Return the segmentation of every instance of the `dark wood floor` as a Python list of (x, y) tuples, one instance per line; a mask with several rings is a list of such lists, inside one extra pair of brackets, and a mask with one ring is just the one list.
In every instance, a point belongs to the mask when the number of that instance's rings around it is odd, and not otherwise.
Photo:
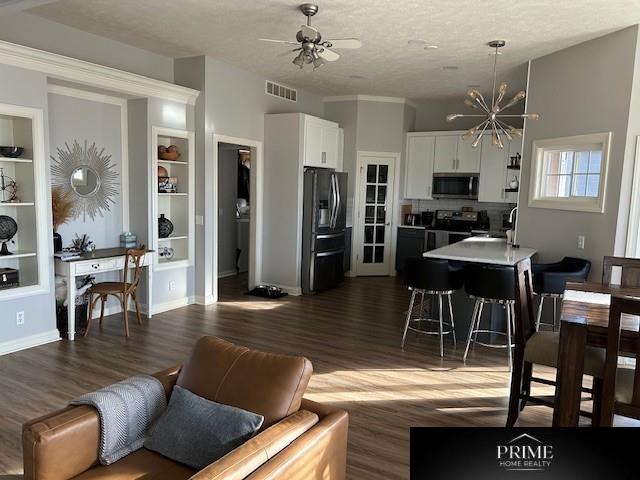
[[(465, 367), (461, 360), (463, 345), (455, 349), (449, 345), (442, 361), (437, 354), (437, 338), (418, 338), (410, 335), (404, 353), (399, 347), (408, 294), (397, 279), (379, 277), (348, 279), (343, 287), (314, 296), (292, 297), (271, 301), (243, 295), (245, 277), (230, 277), (221, 281), (221, 298), (218, 304), (207, 307), (193, 305), (155, 316), (141, 326), (133, 323), (129, 340), (123, 337), (120, 315), (108, 316), (102, 329), (95, 328), (90, 337), (72, 342), (63, 341), (0, 357), (0, 476), (22, 474), (20, 438), (21, 424), (27, 420), (64, 406), (73, 397), (140, 372), (153, 372), (183, 361), (198, 337), (213, 334), (254, 348), (304, 355), (311, 359), (315, 372), (307, 392), (309, 398), (339, 406), (350, 411), (348, 479), (383, 479), (408, 478), (409, 426), (503, 426), (506, 414), (508, 375), (505, 356), (479, 349), (471, 355)], [(520, 425), (551, 425), (551, 411), (545, 407), (528, 407), (521, 416)], [(552, 393), (545, 386), (538, 393)]]

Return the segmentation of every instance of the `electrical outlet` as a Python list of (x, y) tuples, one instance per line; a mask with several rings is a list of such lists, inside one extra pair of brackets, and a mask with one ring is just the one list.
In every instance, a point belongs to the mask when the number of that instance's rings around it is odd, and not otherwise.
[(175, 281), (170, 281), (169, 284), (169, 291), (174, 291), (176, 289), (176, 285)]
[(24, 325), (25, 320), (25, 316), (24, 311), (19, 311), (21, 312), (16, 312), (16, 323), (18, 326), (23, 325)]
[(585, 247), (585, 236), (583, 235), (579, 235), (577, 239), (577, 248), (580, 249), (584, 249)]

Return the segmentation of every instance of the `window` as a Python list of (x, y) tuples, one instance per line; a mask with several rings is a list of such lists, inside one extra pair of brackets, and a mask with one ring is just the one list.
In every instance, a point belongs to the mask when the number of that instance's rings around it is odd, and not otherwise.
[(610, 138), (611, 133), (603, 133), (536, 141), (534, 142), (532, 156), (533, 160), (529, 206), (533, 207), (592, 212), (603, 212)]

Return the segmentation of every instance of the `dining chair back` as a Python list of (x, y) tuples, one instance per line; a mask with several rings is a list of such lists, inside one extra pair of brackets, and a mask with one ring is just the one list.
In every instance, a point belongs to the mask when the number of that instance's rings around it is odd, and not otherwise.
[(627, 297), (618, 297), (612, 296), (610, 304), (606, 354), (601, 404), (600, 409), (600, 426), (612, 426), (614, 413), (631, 418), (640, 419), (640, 362), (638, 358), (640, 351), (640, 334), (637, 338), (635, 353), (636, 361), (635, 368), (618, 368), (618, 359), (620, 352), (620, 339), (623, 315), (640, 316), (640, 299)]
[[(129, 293), (137, 288), (139, 283), (143, 266), (145, 254), (146, 254), (146, 248), (143, 244), (139, 249), (127, 249), (125, 257), (125, 263), (129, 268), (123, 268), (122, 281), (127, 287)], [(131, 279), (129, 282), (129, 276)]]
[(624, 287), (640, 287), (640, 259), (623, 257), (605, 256), (603, 260), (603, 270), (602, 283), (609, 286), (612, 282), (613, 276), (613, 268), (618, 266), (621, 270), (621, 276), (620, 285)]

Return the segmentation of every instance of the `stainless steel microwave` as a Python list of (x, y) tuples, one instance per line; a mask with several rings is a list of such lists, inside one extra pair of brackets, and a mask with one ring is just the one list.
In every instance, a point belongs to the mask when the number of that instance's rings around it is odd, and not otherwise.
[(460, 173), (436, 173), (433, 175), (432, 196), (435, 198), (470, 199), (478, 199), (479, 178), (478, 174)]

